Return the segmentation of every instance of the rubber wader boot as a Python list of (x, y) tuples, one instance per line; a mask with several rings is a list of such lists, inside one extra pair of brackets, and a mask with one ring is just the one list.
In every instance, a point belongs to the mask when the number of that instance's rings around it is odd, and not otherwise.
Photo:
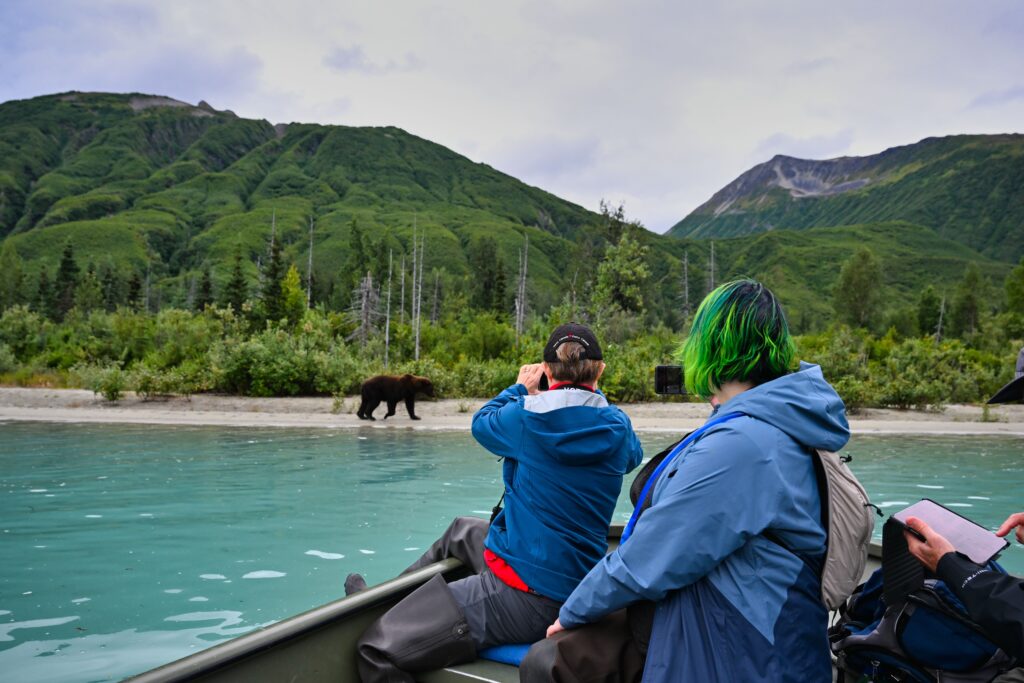
[(486, 566), (483, 559), (484, 543), (490, 525), (486, 520), (470, 517), (456, 517), (440, 538), (415, 562), (401, 573), (406, 574), (435, 562), (451, 557), (459, 560), (476, 574), (482, 573)]
[(476, 651), (466, 619), (443, 578), (438, 574), (392, 608), (370, 626), (357, 643), (358, 666), (362, 683), (411, 683), (415, 680), (409, 672), (420, 672), (471, 661), (476, 657)]
[(520, 683), (551, 683), (555, 680), (554, 675), (556, 661), (558, 654), (558, 649), (554, 639), (546, 638), (533, 644), (521, 661), (519, 667)]
[(349, 596), (367, 589), (367, 584), (363, 576), (358, 573), (350, 573), (346, 578), (344, 584), (345, 595)]

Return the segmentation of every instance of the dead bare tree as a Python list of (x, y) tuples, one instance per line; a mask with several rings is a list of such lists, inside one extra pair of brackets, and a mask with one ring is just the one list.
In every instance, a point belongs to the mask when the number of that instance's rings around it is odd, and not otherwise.
[(415, 295), (414, 299), (415, 311), (415, 317), (414, 321), (415, 331), (415, 348), (414, 359), (419, 361), (420, 349), (420, 339), (422, 315), (422, 304), (423, 274), (425, 247), (425, 235), (420, 240), (418, 263), (417, 262), (418, 273), (414, 273), (414, 283)]
[(312, 217), (310, 217), (309, 238), (309, 248), (307, 270), (307, 309), (311, 307), (311, 296), (313, 276), (312, 268), (313, 262), (313, 240), (314, 222)]
[(431, 325), (436, 324), (439, 312), (439, 270), (435, 269), (435, 283), (431, 316)]
[(404, 325), (405, 311), (405, 285), (406, 271), (405, 254), (403, 254), (400, 268), (401, 286), (400, 311), (400, 323)]
[(412, 243), (413, 248), (412, 257), (412, 274), (411, 309), (410, 313), (412, 329), (415, 340), (415, 359), (418, 360), (419, 341), (418, 336), (417, 285), (418, 244), (417, 223), (417, 217), (414, 213), (414, 227)]
[(709, 269), (709, 285), (708, 292), (713, 291), (715, 287), (715, 254), (714, 243), (712, 240), (710, 244)]
[(518, 350), (520, 338), (524, 327), (526, 309), (526, 283), (528, 264), (528, 252), (529, 246), (528, 239), (528, 235), (524, 235), (524, 246), (520, 249), (519, 256), (519, 271), (517, 285), (517, 293), (515, 299), (515, 317), (516, 347)]
[(148, 312), (152, 312), (151, 305), (151, 260), (147, 260), (147, 269), (144, 287), (144, 310)]
[(578, 267), (574, 272), (574, 274), (570, 286), (570, 298), (571, 314), (574, 319), (578, 319), (577, 298), (577, 283), (579, 272)]
[(684, 320), (689, 319), (690, 313), (689, 279), (688, 270), (688, 250), (684, 250), (683, 269), (683, 310)]
[(390, 329), (390, 323), (391, 311), (390, 309), (391, 303), (392, 277), (393, 253), (389, 248), (389, 264), (386, 305), (385, 332), (385, 347), (384, 366), (387, 370), (389, 363)]
[(375, 288), (372, 273), (368, 271), (366, 275), (360, 282), (353, 294), (353, 304), (350, 310), (359, 319), (359, 326), (347, 337), (346, 342), (358, 338), (362, 346), (366, 346), (371, 331), (376, 321), (380, 317), (379, 302), (379, 290)]

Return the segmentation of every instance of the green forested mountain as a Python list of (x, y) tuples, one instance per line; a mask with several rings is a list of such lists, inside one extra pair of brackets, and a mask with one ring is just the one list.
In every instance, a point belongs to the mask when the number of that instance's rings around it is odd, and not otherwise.
[(253, 282), (274, 223), (288, 259), (305, 269), (310, 219), (314, 221), (314, 277), (325, 296), (341, 283), (351, 255), (353, 224), (365, 236), (376, 270), (390, 247), (398, 261), (410, 248), (414, 224), (425, 237), (427, 278), (433, 268), (443, 268), (447, 278), (468, 276), (467, 252), (476, 236), (491, 235), (511, 279), (514, 275), (524, 234), (529, 234), (531, 285), (542, 300), (551, 303), (575, 253), (600, 221), (593, 213), (396, 128), (358, 128), (307, 124), (273, 125), (157, 96), (70, 93), (0, 104), (0, 233), (12, 241), (22, 259), (35, 266), (46, 265), (52, 275), (65, 241), (73, 241), (80, 263), (111, 264), (121, 271), (150, 272), (166, 303), (180, 303), (186, 283), (204, 267), (212, 267), (215, 282), (226, 280), (231, 259), (240, 246)]
[(786, 304), (795, 327), (800, 330), (819, 329), (834, 317), (831, 292), (842, 264), (858, 250), (866, 246), (872, 250), (880, 262), (886, 294), (883, 299), (885, 308), (913, 307), (922, 288), (932, 283), (943, 295), (951, 295), (955, 284), (964, 276), (965, 268), (970, 264), (976, 265), (991, 287), (984, 297), (989, 303), (998, 298), (1002, 283), (1014, 264), (988, 258), (952, 240), (937, 236), (932, 229), (904, 222), (887, 222), (848, 226), (773, 231), (715, 243), (723, 245), (728, 271), (752, 274), (770, 284)]
[[(15, 300), (36, 306), (41, 286), (54, 287), (65, 246), (71, 244), (80, 274), (92, 270), (106, 308), (129, 302), (146, 281), (150, 309), (187, 306), (210, 295), (222, 301), (238, 258), (243, 293), (258, 299), (272, 228), (287, 265), (296, 264), (305, 286), (310, 224), (312, 220), (314, 299), (335, 310), (348, 308), (355, 283), (369, 269), (377, 282), (386, 277), (388, 252), (410, 272), (413, 228), (425, 239), (424, 287), (428, 297), (439, 290), (442, 307), (488, 309), (511, 316), (520, 248), (529, 237), (528, 307), (536, 313), (569, 299), (583, 306), (592, 304), (608, 246), (618, 240), (624, 226), (399, 129), (269, 123), (153, 95), (74, 92), (0, 104), (0, 236), (24, 266)], [(647, 250), (641, 255), (648, 276), (639, 279), (645, 323), (682, 323), (684, 256), (692, 311), (709, 286), (711, 240), (715, 250), (715, 282), (742, 275), (761, 278), (781, 294), (798, 330), (817, 329), (832, 321), (831, 294), (842, 263), (860, 247), (870, 247), (881, 261), (887, 306), (904, 305), (929, 283), (944, 293), (963, 277), (966, 264), (975, 263), (996, 289), (1024, 248), (1022, 193), (1024, 146), (1022, 135), (936, 139), (862, 158), (809, 163), (780, 157), (745, 174), (664, 236), (640, 229), (630, 231)], [(87, 292), (79, 298), (88, 303), (101, 295)]]
[(817, 161), (778, 156), (745, 172), (672, 228), (668, 233), (678, 237), (716, 238), (740, 236), (777, 230), (901, 221), (930, 228), (939, 235), (995, 259), (1013, 262), (1024, 256), (1024, 134), (966, 135), (925, 139), (915, 144), (889, 149), (877, 155)]

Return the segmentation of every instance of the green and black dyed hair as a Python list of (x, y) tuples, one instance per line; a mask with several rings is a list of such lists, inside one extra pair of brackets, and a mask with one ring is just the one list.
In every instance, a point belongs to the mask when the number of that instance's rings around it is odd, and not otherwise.
[(685, 370), (685, 382), (689, 392), (709, 399), (725, 381), (745, 381), (756, 385), (776, 379), (788, 372), (795, 354), (795, 348), (784, 312), (774, 294), (758, 281), (744, 279), (723, 284), (708, 294), (697, 310), (689, 335), (678, 354)]

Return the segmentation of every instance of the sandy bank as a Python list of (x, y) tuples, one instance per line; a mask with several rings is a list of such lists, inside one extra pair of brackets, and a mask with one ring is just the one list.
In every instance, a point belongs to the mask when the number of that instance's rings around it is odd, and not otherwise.
[[(411, 421), (401, 405), (397, 415), (385, 421), (368, 422), (357, 419), (358, 397), (349, 397), (339, 406), (330, 398), (257, 398), (211, 395), (143, 401), (131, 395), (116, 403), (110, 403), (88, 391), (43, 389), (0, 388), (0, 421), (29, 421), (182, 425), (209, 425), (246, 427), (390, 428), (436, 430), (468, 430), (472, 414), (483, 404), (482, 400), (446, 400), (417, 402), (417, 413), (423, 420)], [(860, 434), (1004, 434), (1024, 437), (1024, 405), (993, 407), (986, 423), (980, 406), (953, 405), (940, 412), (869, 410), (850, 418), (853, 431)], [(700, 426), (709, 411), (705, 404), (647, 403), (622, 405), (637, 429), (644, 431), (681, 432)], [(377, 410), (378, 419), (386, 412), (382, 407)]]

